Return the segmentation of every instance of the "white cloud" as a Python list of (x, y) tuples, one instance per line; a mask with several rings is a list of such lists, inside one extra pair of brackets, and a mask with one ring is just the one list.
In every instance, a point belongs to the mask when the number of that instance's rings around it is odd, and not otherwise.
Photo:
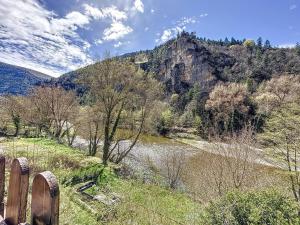
[(204, 14), (200, 14), (200, 18), (203, 18), (208, 16), (208, 14), (206, 13), (202, 13)]
[(113, 6), (102, 8), (97, 8), (87, 4), (84, 4), (83, 6), (85, 10), (85, 14), (94, 18), (95, 19), (99, 19), (110, 18), (115, 21), (123, 20), (127, 20), (127, 15), (125, 12), (118, 9), (117, 8), (117, 7), (113, 5)]
[(114, 46), (116, 48), (117, 48), (123, 45), (123, 43), (119, 41), (120, 42), (115, 43)]
[(83, 6), (85, 10), (85, 14), (90, 16), (94, 18), (95, 19), (99, 19), (104, 18), (104, 16), (103, 12), (99, 9), (91, 6), (87, 4), (84, 4)]
[(90, 5), (86, 4), (83, 5), (83, 6), (85, 10), (85, 14), (94, 18), (95, 19), (111, 19), (110, 26), (104, 29), (102, 38), (95, 41), (95, 44), (101, 44), (105, 41), (109, 41), (118, 40), (122, 38), (133, 31), (133, 29), (129, 26), (125, 25), (124, 22), (128, 20), (128, 17), (125, 11), (121, 11), (115, 6), (114, 5), (109, 7), (101, 8), (96, 8)]
[(145, 27), (144, 30), (145, 31), (147, 32), (149, 29), (149, 27)]
[(194, 17), (183, 17), (178, 21), (176, 22), (178, 26), (182, 27), (188, 24), (193, 24), (197, 22), (196, 18)]
[(155, 40), (155, 42), (161, 44), (171, 39), (176, 37), (177, 34), (183, 31), (186, 27), (182, 27), (176, 26), (178, 27), (171, 28), (164, 30), (160, 38)]
[(190, 24), (194, 24), (197, 23), (197, 19), (194, 17), (182, 17), (180, 20), (176, 21), (175, 26), (171, 28), (165, 29), (160, 36), (160, 34), (158, 34), (159, 38), (155, 40), (156, 43), (161, 44), (171, 39), (176, 37), (177, 34), (182, 32), (182, 31), (186, 29), (186, 26)]
[(112, 19), (117, 21), (122, 20), (126, 20), (128, 19), (127, 14), (123, 11), (118, 10), (116, 6), (113, 6), (109, 7), (102, 9), (102, 11), (105, 16), (106, 17), (110, 17)]
[(141, 13), (144, 13), (144, 5), (142, 1), (140, 0), (135, 0), (134, 3), (134, 9)]
[(284, 43), (286, 44), (281, 44), (277, 46), (280, 48), (293, 48), (297, 45), (294, 43)]
[(44, 72), (50, 75), (57, 76), (68, 71), (76, 69), (82, 66), (94, 62), (89, 56), (88, 51), (90, 44), (79, 36), (77, 32), (78, 28), (84, 28), (89, 24), (91, 19), (89, 16), (76, 11), (68, 13), (65, 17), (59, 18), (52, 12), (42, 7), (37, 0), (29, 0), (25, 1), (21, 0), (1, 0), (0, 9), (0, 60), (6, 63), (15, 64)]
[(103, 33), (103, 40), (107, 41), (116, 40), (117, 40), (124, 37), (125, 36), (130, 33), (133, 32), (133, 29), (130, 27), (123, 24), (122, 22), (118, 21), (113, 21), (109, 28), (106, 28)]
[(155, 10), (153, 9), (152, 8), (150, 12), (153, 14), (155, 13)]
[(103, 40), (99, 39), (97, 39), (97, 41), (96, 39), (94, 43), (97, 45), (99, 45), (103, 44)]
[(297, 5), (295, 4), (291, 5), (290, 5), (289, 9), (291, 10), (295, 10), (297, 7)]

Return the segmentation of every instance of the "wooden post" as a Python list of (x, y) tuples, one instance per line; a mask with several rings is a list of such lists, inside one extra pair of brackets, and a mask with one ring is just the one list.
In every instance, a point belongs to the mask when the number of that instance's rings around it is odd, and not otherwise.
[(32, 191), (31, 214), (31, 225), (59, 225), (59, 186), (56, 178), (51, 172), (47, 171), (35, 176), (32, 187)]
[(13, 160), (11, 167), (10, 179), (9, 181), (8, 196), (7, 203), (5, 220), (8, 224), (13, 225), (17, 225), (26, 222), (26, 211), (28, 191), (29, 181), (29, 169), (28, 162), (26, 158), (18, 158)]
[(4, 200), (5, 184), (5, 157), (1, 155), (0, 156), (0, 216), (4, 217)]

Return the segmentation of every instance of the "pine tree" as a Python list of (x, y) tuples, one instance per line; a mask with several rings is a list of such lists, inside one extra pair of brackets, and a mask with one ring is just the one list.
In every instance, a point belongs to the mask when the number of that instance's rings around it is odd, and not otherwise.
[(230, 42), (227, 37), (226, 37), (224, 41), (225, 46), (229, 46), (230, 44)]
[(257, 41), (257, 44), (258, 48), (262, 48), (262, 43), (263, 41), (261, 37), (259, 37)]
[(265, 49), (270, 49), (271, 47), (270, 41), (268, 40), (266, 40), (264, 46)]
[(298, 42), (297, 41), (296, 45), (295, 49), (296, 47), (296, 52), (299, 57), (300, 55), (300, 43)]
[(235, 39), (235, 38), (232, 37), (231, 40), (231, 45), (235, 45), (237, 42)]

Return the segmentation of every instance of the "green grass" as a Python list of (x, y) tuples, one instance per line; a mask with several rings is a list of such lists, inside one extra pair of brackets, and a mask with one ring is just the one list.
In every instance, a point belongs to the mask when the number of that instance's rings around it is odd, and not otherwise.
[[(200, 216), (200, 205), (194, 202), (187, 196), (183, 193), (172, 191), (163, 187), (143, 183), (138, 180), (127, 180), (119, 178), (114, 174), (114, 165), (111, 165), (103, 171), (101, 177), (96, 178), (97, 185), (85, 192), (92, 195), (104, 194), (109, 197), (116, 196), (119, 200), (117, 204), (108, 206), (98, 201), (90, 199), (76, 192), (76, 188), (88, 180), (89, 176), (93, 176), (104, 168), (99, 164), (100, 159), (96, 157), (89, 157), (79, 150), (73, 149), (50, 140), (46, 139), (36, 139), (21, 139), (5, 142), (0, 144), (8, 158), (23, 157), (28, 157), (31, 170), (31, 179), (37, 173), (46, 170), (52, 171), (60, 181), (60, 188), (61, 192), (60, 203), (60, 224), (86, 225), (107, 224), (113, 225), (122, 224), (136, 224), (140, 225), (159, 224), (199, 224)], [(73, 179), (74, 182), (67, 182)]]

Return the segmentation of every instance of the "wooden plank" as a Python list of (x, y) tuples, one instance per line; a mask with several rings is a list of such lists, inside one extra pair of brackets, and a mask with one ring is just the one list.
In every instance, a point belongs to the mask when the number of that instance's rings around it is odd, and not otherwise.
[(47, 171), (35, 176), (33, 183), (32, 189), (31, 222), (32, 225), (59, 225), (59, 186), (56, 178), (51, 172)]
[(5, 157), (1, 155), (0, 156), (0, 216), (4, 217), (4, 200), (5, 184)]
[(28, 162), (26, 158), (18, 158), (13, 160), (11, 167), (10, 179), (9, 182), (8, 195), (5, 220), (8, 224), (13, 225), (17, 225), (26, 222), (26, 210), (28, 193), (29, 179), (29, 169)]

